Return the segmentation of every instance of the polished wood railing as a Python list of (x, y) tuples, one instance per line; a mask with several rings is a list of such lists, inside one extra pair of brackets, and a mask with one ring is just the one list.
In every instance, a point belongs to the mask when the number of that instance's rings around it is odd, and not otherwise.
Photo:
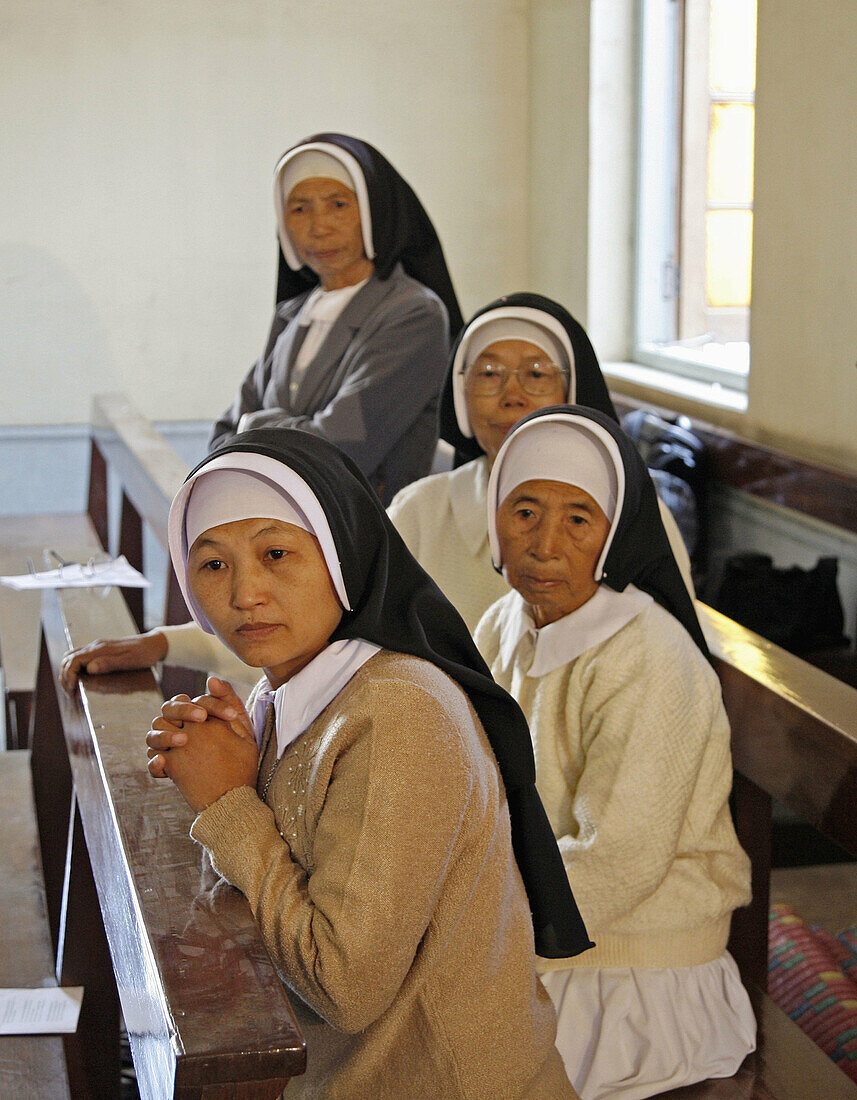
[(134, 631), (134, 623), (119, 590), (67, 589), (44, 593), (41, 658), (34, 724), (44, 763), (33, 774), (50, 927), (57, 955), (57, 976), (61, 984), (85, 987), (78, 1034), (67, 1040), (66, 1055), (73, 1096), (101, 1100), (118, 1097), (118, 1008), (120, 1000), (141, 1095), (150, 1098), (273, 1100), (305, 1065), (306, 1051), (283, 984), (271, 962), (245, 897), (216, 877), (201, 850), (188, 836), (193, 814), (172, 783), (152, 781), (145, 767), (145, 735), (164, 698), (150, 671), (84, 677), (72, 698), (58, 684), (59, 663), (67, 647), (83, 644), (95, 636), (123, 636)]

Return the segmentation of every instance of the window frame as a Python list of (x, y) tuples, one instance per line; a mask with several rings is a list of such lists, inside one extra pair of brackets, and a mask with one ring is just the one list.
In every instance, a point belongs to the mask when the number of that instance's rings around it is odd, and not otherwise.
[[(634, 361), (663, 373), (746, 393), (748, 384), (750, 343), (736, 342), (730, 361), (713, 362), (706, 354), (694, 354), (694, 341), (683, 342), (677, 335), (681, 325), (680, 262), (682, 246), (682, 153), (685, 136), (684, 106), (685, 70), (685, 24), (688, 0), (637, 0), (638, 47), (637, 122), (631, 352)], [(675, 75), (669, 86), (661, 77), (665, 71)]]

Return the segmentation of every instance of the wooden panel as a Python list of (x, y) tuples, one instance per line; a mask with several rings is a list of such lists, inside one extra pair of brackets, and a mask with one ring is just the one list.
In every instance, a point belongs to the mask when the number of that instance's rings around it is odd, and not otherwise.
[[(119, 554), (124, 555), (130, 564), (140, 572), (145, 574), (143, 547), (143, 524), (142, 519), (125, 491), (122, 495), (120, 517)], [(144, 588), (123, 588), (123, 595), (134, 620), (136, 630), (140, 632), (144, 631)]]
[[(55, 984), (53, 954), (49, 936), (40, 866), (28, 752), (0, 752), (0, 784), (3, 790), (3, 810), (0, 816), (0, 920), (2, 927), (0, 946), (0, 987), (39, 987)], [(2, 1036), (0, 1040), (0, 1097), (68, 1098), (70, 1094), (67, 1083), (62, 1038), (55, 1036)]]
[[(821, 464), (803, 460), (738, 436), (724, 429), (696, 420), (691, 420), (692, 429), (707, 447), (711, 474), (717, 482), (767, 501), (778, 504), (857, 534), (857, 477)], [(673, 412), (614, 392), (613, 401), (620, 416), (632, 409), (643, 407), (665, 416), (674, 416)]]
[(167, 524), (169, 505), (188, 473), (188, 466), (145, 417), (144, 418), (122, 394), (108, 394), (93, 398), (92, 417), (93, 437), (111, 470), (117, 474), (125, 492), (139, 514), (151, 528), (161, 545), (168, 547)]
[[(27, 558), (33, 559), (37, 572), (44, 568), (43, 551), (52, 547), (68, 561), (85, 561), (101, 548), (94, 528), (85, 515), (29, 515), (0, 517), (0, 575), (12, 575), (28, 572)], [(39, 592), (22, 592), (0, 585), (0, 644), (7, 692), (33, 692), (38, 658), (40, 598)]]
[(766, 989), (768, 973), (768, 940), (771, 850), (771, 797), (739, 771), (734, 773), (732, 799), (732, 808), (736, 831), (739, 841), (751, 860), (751, 900), (750, 905), (733, 910), (728, 948), (737, 963), (745, 986)]
[(33, 709), (31, 734), (32, 754), (31, 767), (36, 803), (36, 816), (40, 843), (51, 937), (55, 952), (58, 947), (68, 842), (68, 835), (72, 798), (72, 779), (58, 703), (54, 678), (43, 642), (39, 668), (37, 692)]
[(732, 728), (733, 763), (736, 769), (857, 858), (857, 690), (822, 672), (706, 606), (697, 604), (702, 626), (715, 659)]
[(93, 525), (100, 543), (104, 548), (109, 548), (109, 492), (107, 466), (103, 455), (92, 438), (90, 444), (90, 462), (87, 507), (87, 513)]
[[(193, 814), (171, 783), (153, 781), (146, 772), (144, 735), (162, 702), (151, 672), (136, 672), (84, 678), (80, 700), (62, 695), (60, 702), (80, 809), (142, 1094), (157, 1097), (173, 1095), (204, 1097), (205, 1086), (253, 1080), (256, 1097), (275, 1097), (290, 1076), (303, 1071), (306, 1052), (283, 985), (270, 961), (244, 897), (215, 878), (188, 833)], [(134, 629), (118, 591), (65, 590), (46, 594), (43, 614), (51, 661), (55, 669), (67, 644), (79, 645), (91, 640), (93, 621), (101, 632), (120, 636)]]
[(68, 833), (65, 885), (57, 969), (60, 984), (67, 986), (83, 986), (84, 995), (76, 1034), (65, 1038), (66, 1058), (73, 1096), (95, 1100), (119, 1100), (121, 1067), (118, 995), (94, 881), (77, 806), (75, 801), (71, 807), (70, 827)]

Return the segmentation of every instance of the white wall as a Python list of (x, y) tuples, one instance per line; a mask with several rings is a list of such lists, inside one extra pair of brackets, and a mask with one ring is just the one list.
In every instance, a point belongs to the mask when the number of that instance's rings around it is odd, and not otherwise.
[(529, 154), (530, 172), (529, 217), (529, 286), (514, 287), (544, 293), (565, 305), (581, 323), (586, 324), (589, 196), (589, 112), (590, 0), (530, 0), (530, 72)]
[(626, 359), (633, 341), (633, 264), (634, 254), (637, 121), (635, 105), (638, 78), (636, 0), (593, 0), (591, 7), (590, 154), (589, 192), (588, 333), (602, 361)]
[(274, 294), (275, 231), (269, 180), (279, 152), (306, 134), (326, 128), (355, 133), (377, 144), (417, 189), (441, 234), (465, 314), (499, 292), (528, 282), (528, 3), (524, 0), (84, 0), (2, 0), (0, 18), (4, 62), (0, 74), (0, 333), (1, 425), (85, 422), (91, 392), (122, 389), (153, 419), (208, 419), (222, 411), (265, 341)]
[(748, 428), (758, 437), (796, 451), (809, 452), (857, 473), (857, 146), (857, 81), (854, 67), (857, 50), (857, 3), (808, 4), (799, 0), (759, 0), (754, 259)]
[[(857, 54), (857, 4), (809, 4), (802, 0), (758, 0), (754, 247), (751, 322), (751, 369), (746, 413), (736, 412), (734, 404), (706, 403), (685, 386), (683, 397), (645, 381), (616, 383), (618, 388), (634, 396), (686, 412), (784, 450), (857, 473), (857, 202), (854, 195), (857, 176), (857, 82), (854, 78), (854, 59)], [(636, 43), (633, 0), (592, 0), (592, 58), (589, 197), (590, 215), (588, 300), (589, 332), (602, 361), (629, 357), (631, 340), (635, 145)]]

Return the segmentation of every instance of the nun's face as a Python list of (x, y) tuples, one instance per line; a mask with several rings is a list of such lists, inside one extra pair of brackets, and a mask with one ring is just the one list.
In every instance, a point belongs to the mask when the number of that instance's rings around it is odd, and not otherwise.
[(515, 338), (496, 342), (488, 346), (465, 371), (465, 400), (470, 424), (476, 439), (492, 464), (509, 430), (523, 417), (540, 408), (566, 402), (567, 381), (543, 350), (532, 343)]
[(505, 577), (530, 606), (537, 626), (542, 627), (572, 612), (588, 601), (598, 588), (594, 571), (609, 532), (609, 522), (602, 509), (589, 493), (575, 486), (549, 480), (530, 480), (516, 487), (501, 504), (497, 513), (497, 529)]
[(355, 192), (339, 181), (321, 178), (310, 178), (299, 183), (293, 188), (286, 202), (285, 225), (300, 260), (316, 274), (325, 289), (339, 289), (359, 282), (371, 274), (373, 266), (365, 255), (358, 201)]
[(223, 643), (249, 666), (264, 668), (272, 686), (277, 687), (297, 673), (326, 647), (343, 614), (316, 537), (291, 524), (269, 519), (248, 519), (221, 524), (204, 532), (193, 542), (188, 561), (188, 580), (192, 596)]

